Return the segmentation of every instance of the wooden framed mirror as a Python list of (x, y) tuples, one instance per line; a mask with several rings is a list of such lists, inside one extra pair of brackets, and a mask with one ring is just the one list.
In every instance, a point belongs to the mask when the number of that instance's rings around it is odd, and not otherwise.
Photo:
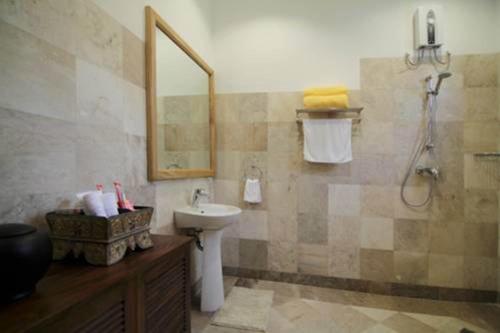
[(146, 80), (147, 114), (148, 180), (153, 181), (172, 179), (207, 177), (215, 176), (215, 115), (214, 72), (196, 52), (149, 6), (146, 9)]

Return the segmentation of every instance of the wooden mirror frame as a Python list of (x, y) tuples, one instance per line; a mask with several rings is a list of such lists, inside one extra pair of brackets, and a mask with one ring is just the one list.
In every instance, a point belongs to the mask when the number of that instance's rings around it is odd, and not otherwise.
[[(215, 104), (214, 81), (214, 71), (149, 5), (145, 8), (146, 14), (146, 96), (147, 118), (147, 139), (148, 171), (148, 179), (152, 181), (187, 178), (215, 177), (216, 163), (216, 151)], [(156, 66), (156, 27), (164, 33), (188, 56), (203, 70), (208, 74), (209, 86), (209, 110), (210, 156), (210, 169), (162, 169), (158, 167), (157, 140), (157, 125)]]

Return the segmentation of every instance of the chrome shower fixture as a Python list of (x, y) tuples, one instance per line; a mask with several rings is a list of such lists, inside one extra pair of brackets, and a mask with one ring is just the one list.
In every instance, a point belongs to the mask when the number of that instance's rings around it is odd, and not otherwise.
[(439, 93), (440, 88), (443, 80), (452, 76), (452, 74), (448, 72), (443, 72), (445, 73), (440, 73), (438, 76), (438, 80), (436, 85), (434, 89), (430, 93), (437, 96)]

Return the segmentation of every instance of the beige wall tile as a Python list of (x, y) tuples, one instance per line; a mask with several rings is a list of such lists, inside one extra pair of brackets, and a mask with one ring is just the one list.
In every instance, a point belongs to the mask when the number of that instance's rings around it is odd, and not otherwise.
[(465, 255), (474, 256), (493, 257), (497, 257), (498, 241), (498, 225), (490, 223), (467, 223), (465, 226)]
[(122, 26), (110, 16), (91, 1), (78, 1), (76, 4), (75, 14), (74, 18), (76, 25), (75, 37), (78, 41), (76, 48), (76, 54), (78, 57), (109, 69), (115, 73), (121, 76), (123, 71), (123, 58), (122, 49), (123, 45)]
[(280, 241), (296, 243), (298, 242), (297, 220), (297, 216), (295, 212), (283, 211), (278, 211), (270, 210), (268, 216), (268, 222), (269, 230), (268, 234), (271, 241)]
[(366, 58), (360, 60), (361, 90), (367, 89), (384, 88), (386, 89), (393, 87), (396, 75), (394, 69), (394, 59), (388, 58)]
[(429, 223), (430, 248), (430, 252), (437, 254), (460, 255), (464, 254), (464, 223), (434, 222)]
[(261, 122), (253, 122), (250, 124), (245, 124), (241, 127), (242, 132), (238, 134), (242, 136), (241, 146), (242, 150), (249, 151), (267, 151), (268, 141), (268, 127), (267, 123)]
[(297, 202), (297, 198), (296, 183), (293, 181), (286, 181), (282, 182), (272, 182), (268, 183), (267, 193), (269, 206), (269, 210), (272, 211), (289, 212), (292, 214), (296, 213)]
[(146, 90), (122, 79), (123, 86), (124, 102), (123, 116), (124, 120), (124, 129), (126, 133), (145, 137), (147, 133), (146, 130)]
[(464, 283), (463, 279), (464, 275), (464, 258), (460, 256), (441, 255), (431, 254), (429, 256), (429, 285), (437, 286), (461, 288), (464, 287)]
[(329, 184), (328, 187), (328, 215), (345, 216), (360, 216), (361, 210), (361, 186), (357, 185)]
[(492, 54), (486, 54), (482, 55), (470, 55), (465, 58), (464, 71), (464, 82), (466, 87), (487, 87), (496, 86), (498, 82), (496, 72), (496, 55)]
[(469, 152), (488, 152), (495, 151), (497, 144), (497, 140), (498, 134), (500, 130), (498, 122), (485, 121), (483, 122), (468, 122), (464, 123), (464, 151)]
[(239, 204), (239, 198), (240, 188), (239, 181), (225, 180), (216, 179), (215, 182), (215, 200), (217, 203), (238, 206)]
[(76, 121), (77, 117), (75, 77), (76, 73), (74, 56), (2, 21), (0, 25), (0, 37), (3, 47), (0, 53), (0, 60), (3, 70), (0, 80), (0, 107), (71, 121)]
[(392, 154), (393, 152), (394, 141), (393, 130), (393, 122), (379, 122), (381, 121), (373, 122), (367, 121), (362, 123), (361, 148), (361, 154)]
[(329, 275), (336, 277), (358, 279), (360, 278), (360, 257), (359, 253), (360, 249), (357, 247), (347, 247), (343, 246), (333, 245), (330, 250), (329, 257)]
[(122, 28), (123, 44), (122, 52), (123, 64), (123, 78), (140, 87), (145, 88), (145, 43), (135, 35), (125, 28)]
[(497, 87), (489, 87), (487, 88), (468, 88), (465, 90), (466, 96), (466, 103), (465, 121), (489, 121), (497, 119), (498, 107), (497, 109), (498, 104)]
[(277, 93), (269, 93), (267, 99), (268, 121), (271, 122), (295, 122), (296, 118), (296, 109), (303, 107), (302, 101), (303, 97), (301, 92), (281, 92)]
[(260, 122), (267, 122), (267, 101), (268, 93), (244, 93), (236, 95), (237, 101), (234, 106), (236, 111), (239, 113), (239, 121), (249, 123)]
[(324, 276), (328, 275), (328, 246), (323, 245), (298, 244), (298, 272), (308, 274), (322, 275)]
[(328, 185), (324, 183), (311, 182), (309, 177), (300, 177), (297, 181), (297, 193), (298, 197), (297, 208), (298, 213), (313, 213), (326, 218), (328, 211)]
[(328, 236), (328, 244), (337, 248), (346, 247), (344, 248), (353, 247), (360, 247), (361, 243), (360, 239), (361, 231), (361, 220), (359, 217), (341, 216), (335, 216), (329, 215)]
[[(400, 191), (395, 191), (395, 197), (394, 201), (395, 211), (395, 217), (401, 219), (427, 219), (430, 215), (430, 211), (429, 207), (415, 208), (409, 207), (402, 202)], [(422, 186), (405, 186), (405, 196), (406, 200), (412, 204), (417, 205), (421, 204), (426, 200), (429, 190), (428, 185), (426, 184)]]
[(401, 121), (417, 123), (421, 121), (425, 114), (425, 110), (423, 102), (425, 96), (421, 89), (402, 89), (396, 87), (393, 91), (394, 104), (395, 108), (394, 116), (396, 121)]
[(389, 89), (364, 89), (360, 91), (361, 99), (360, 103), (364, 108), (362, 115), (364, 121), (379, 121), (388, 122), (393, 120), (395, 111), (394, 104), (393, 91)]
[(361, 247), (367, 249), (394, 250), (394, 238), (393, 234), (394, 230), (394, 223), (393, 219), (381, 218), (364, 218), (364, 216), (361, 220)]
[(394, 155), (384, 154), (364, 154), (359, 157), (360, 167), (360, 172), (358, 176), (358, 183), (365, 185), (384, 185), (386, 186), (394, 184), (395, 180), (395, 174)]
[(241, 170), (241, 153), (238, 151), (217, 151), (217, 178), (226, 180), (239, 181), (241, 176), (240, 172)]
[(394, 196), (395, 187), (389, 186), (361, 186), (361, 216), (366, 217), (379, 217), (394, 218), (395, 214), (394, 205)]
[(360, 273), (361, 279), (376, 281), (390, 282), (394, 280), (394, 252), (385, 250), (361, 249), (360, 252)]
[[(438, 99), (438, 103), (436, 115), (437, 122), (448, 121), (463, 121), (466, 107), (466, 100), (464, 90), (459, 88), (448, 87), (444, 87), (440, 92)], [(442, 84), (446, 86), (446, 83)]]
[(297, 178), (300, 172), (300, 165), (302, 157), (297, 153), (268, 152), (268, 162), (267, 164), (269, 181), (274, 182), (279, 182), (290, 181)]
[(298, 239), (299, 243), (312, 244), (317, 244), (326, 245), (328, 242), (328, 221), (326, 217), (313, 213), (299, 213), (297, 218), (298, 230)]
[(268, 240), (268, 220), (267, 211), (255, 210), (243, 210), (239, 220), (239, 226), (240, 238), (245, 239)]
[(396, 251), (417, 252), (427, 253), (429, 249), (429, 233), (428, 226), (429, 222), (425, 220), (396, 219), (394, 223), (394, 247)]
[(466, 256), (464, 263), (464, 287), (467, 288), (483, 290), (494, 290), (497, 286), (497, 259), (495, 258), (474, 257)]
[(469, 223), (498, 223), (499, 210), (498, 209), (499, 203), (498, 192), (495, 190), (467, 189), (465, 192), (465, 220)]
[(294, 273), (298, 271), (297, 252), (297, 247), (296, 243), (291, 242), (275, 241), (270, 241), (268, 248), (268, 269), (272, 271), (285, 272), (289, 272)]
[(428, 260), (428, 254), (424, 253), (407, 252), (395, 251), (394, 254), (394, 266), (395, 280), (399, 282), (405, 283), (416, 284), (421, 284), (425, 285), (428, 281), (428, 271), (429, 267)]
[(270, 153), (279, 152), (299, 152), (301, 144), (300, 145), (299, 139), (301, 135), (299, 132), (299, 125), (294, 122), (270, 122), (268, 125), (268, 150)]
[(221, 243), (222, 265), (225, 267), (239, 267), (239, 244), (240, 240), (237, 238), (223, 238)]
[(267, 270), (268, 250), (268, 244), (266, 241), (258, 240), (254, 240), (240, 239), (239, 257), (239, 261), (240, 267), (244, 268), (262, 270)]

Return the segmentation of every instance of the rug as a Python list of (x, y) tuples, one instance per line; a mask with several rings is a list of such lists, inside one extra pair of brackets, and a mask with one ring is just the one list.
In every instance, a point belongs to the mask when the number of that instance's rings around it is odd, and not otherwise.
[(269, 290), (260, 290), (237, 287), (233, 287), (230, 293), (227, 297), (223, 306), (217, 313), (211, 323), (213, 325), (232, 328), (265, 332), (266, 330), (273, 299), (274, 292)]

